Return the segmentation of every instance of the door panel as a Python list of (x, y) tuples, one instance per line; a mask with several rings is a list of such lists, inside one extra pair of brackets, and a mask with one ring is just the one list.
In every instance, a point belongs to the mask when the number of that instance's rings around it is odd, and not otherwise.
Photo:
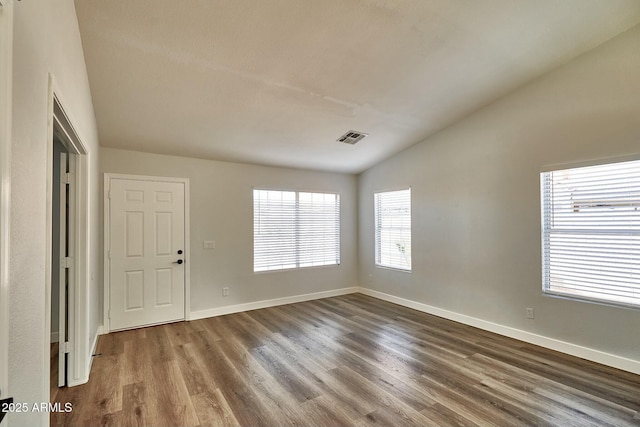
[(156, 302), (155, 300), (156, 307), (168, 305), (172, 304), (172, 291), (171, 293), (172, 285), (172, 269), (156, 269), (156, 276), (155, 280), (156, 290), (155, 294), (156, 296)]
[(125, 253), (127, 258), (142, 257), (144, 256), (144, 212), (136, 212), (126, 211), (124, 213), (126, 218), (124, 231), (125, 235)]
[(178, 265), (177, 260), (184, 260), (185, 224), (185, 189), (183, 183), (112, 179), (110, 183), (109, 235), (110, 247), (110, 330), (124, 329), (184, 319), (185, 272), (184, 263)]
[(126, 291), (124, 311), (140, 310), (144, 308), (144, 270), (139, 270), (137, 271), (125, 271), (125, 285)]
[(171, 255), (172, 241), (172, 226), (173, 216), (171, 212), (156, 212), (155, 217), (155, 227), (156, 237), (155, 252), (156, 256), (164, 256)]

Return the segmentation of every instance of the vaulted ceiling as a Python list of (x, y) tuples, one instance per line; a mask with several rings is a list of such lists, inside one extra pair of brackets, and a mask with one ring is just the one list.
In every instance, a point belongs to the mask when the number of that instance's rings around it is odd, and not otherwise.
[[(496, 99), (640, 23), (640, 0), (214, 0), (76, 0), (76, 7), (101, 142), (102, 146), (201, 158), (353, 173), (358, 173), (393, 154), (424, 139)], [(335, 140), (349, 129), (370, 134), (356, 145), (341, 144)]]

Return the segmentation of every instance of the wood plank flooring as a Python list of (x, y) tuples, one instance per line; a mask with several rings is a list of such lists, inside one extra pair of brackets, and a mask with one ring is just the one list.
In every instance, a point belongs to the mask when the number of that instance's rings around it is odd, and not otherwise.
[(358, 294), (343, 296), (194, 321), (101, 335), (97, 351), (103, 355), (94, 360), (89, 384), (57, 390), (55, 401), (73, 404), (73, 412), (52, 414), (52, 426), (455, 426), (640, 426), (640, 377)]

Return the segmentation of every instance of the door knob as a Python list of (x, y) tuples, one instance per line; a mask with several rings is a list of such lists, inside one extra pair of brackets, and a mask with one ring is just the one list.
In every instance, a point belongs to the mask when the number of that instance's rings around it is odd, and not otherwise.
[(184, 260), (180, 259), (175, 262), (172, 263), (176, 264), (181, 264), (184, 262), (182, 261)]
[(182, 254), (184, 252), (182, 250), (178, 250), (177, 252), (178, 254)]

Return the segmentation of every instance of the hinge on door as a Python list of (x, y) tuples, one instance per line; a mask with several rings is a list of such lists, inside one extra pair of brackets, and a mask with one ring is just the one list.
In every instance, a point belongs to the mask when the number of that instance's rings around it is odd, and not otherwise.
[(111, 310), (109, 310), (108, 313), (108, 318), (111, 319)]
[(72, 179), (72, 174), (69, 172), (67, 172), (62, 174), (62, 182), (68, 185), (71, 183)]
[(67, 342), (62, 343), (61, 348), (62, 352), (65, 353), (70, 353), (72, 348), (70, 342), (67, 341)]
[(72, 258), (68, 257), (65, 257), (61, 259), (61, 267), (64, 268), (71, 268), (72, 266)]

